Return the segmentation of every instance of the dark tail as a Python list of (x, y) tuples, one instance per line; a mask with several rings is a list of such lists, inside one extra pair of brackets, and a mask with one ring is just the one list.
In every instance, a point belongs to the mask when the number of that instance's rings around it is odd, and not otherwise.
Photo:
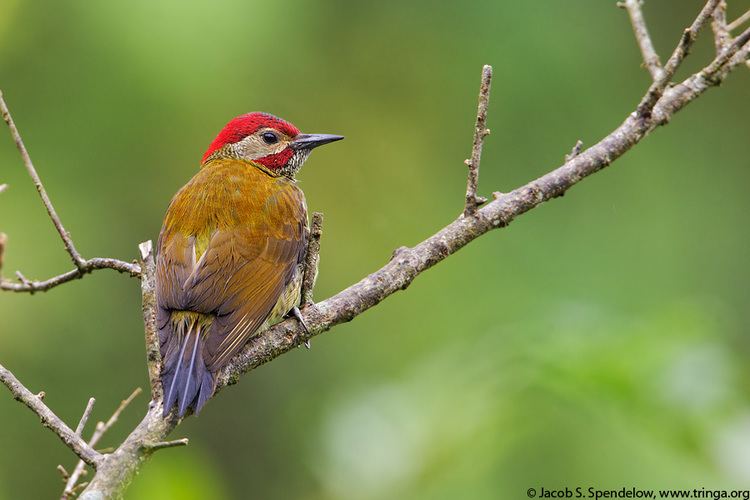
[(204, 332), (207, 328), (198, 321), (185, 320), (165, 325), (165, 329), (172, 329), (167, 335), (162, 339), (162, 352), (163, 366), (161, 378), (164, 396), (163, 416), (167, 416), (173, 406), (178, 405), (178, 416), (183, 417), (190, 407), (196, 415), (211, 396), (214, 389), (214, 381), (203, 360)]

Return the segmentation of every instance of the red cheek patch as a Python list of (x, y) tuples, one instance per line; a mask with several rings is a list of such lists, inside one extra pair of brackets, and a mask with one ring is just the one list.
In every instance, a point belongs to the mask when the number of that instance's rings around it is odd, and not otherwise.
[(294, 152), (288, 147), (278, 153), (273, 154), (254, 160), (255, 161), (272, 170), (276, 170), (282, 168), (289, 162), (292, 157)]

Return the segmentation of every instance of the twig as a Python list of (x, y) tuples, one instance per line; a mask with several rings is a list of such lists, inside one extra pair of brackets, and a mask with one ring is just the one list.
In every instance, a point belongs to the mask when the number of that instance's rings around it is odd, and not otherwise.
[(483, 143), (485, 138), (490, 132), (486, 127), (487, 111), (489, 101), (492, 75), (492, 67), (486, 64), (483, 68), (478, 100), (477, 112), (472, 147), (471, 158), (464, 161), (468, 168), (467, 185), (465, 201), (464, 216), (471, 216), (476, 212), (477, 208), (486, 202), (486, 198), (477, 195), (479, 172)]
[[(130, 396), (121, 402), (118, 407), (106, 423), (102, 422), (98, 423), (93, 434), (88, 443), (91, 448), (95, 446), (107, 430), (115, 424), (121, 414), (133, 400), (136, 397), (140, 394), (141, 388), (136, 388)], [(77, 482), (80, 477), (85, 471), (85, 463), (79, 460), (72, 474), (68, 475), (66, 485), (60, 500), (67, 500), (75, 491)]]
[(301, 305), (313, 304), (313, 291), (318, 273), (319, 264), (320, 240), (322, 236), (324, 218), (322, 212), (313, 212), (308, 244), (304, 265), (303, 281), (301, 287)]
[(92, 411), (93, 411), (93, 407), (95, 403), (95, 398), (91, 397), (89, 400), (83, 414), (75, 431), (75, 435), (81, 436), (83, 430), (89, 418)]
[(93, 467), (97, 467), (101, 459), (101, 455), (88, 445), (42, 402), (42, 398), (28, 390), (9, 370), (0, 365), (0, 380), (11, 392), (16, 400), (21, 402), (40, 417), (43, 426), (53, 431), (63, 442), (67, 446), (84, 461)]
[(564, 159), (566, 163), (573, 159), (580, 154), (583, 148), (583, 143), (581, 140), (577, 140), (576, 143), (573, 148), (572, 148), (570, 153), (565, 155)]
[(651, 75), (653, 80), (655, 81), (661, 78), (664, 71), (659, 57), (655, 50), (653, 43), (647, 29), (644, 17), (641, 10), (642, 0), (625, 0), (617, 3), (618, 7), (624, 8), (627, 12), (630, 18), (635, 37), (641, 52), (644, 61), (644, 65)]
[(112, 269), (121, 273), (127, 273), (134, 277), (140, 277), (141, 270), (139, 265), (110, 258), (92, 258), (85, 261), (83, 271), (77, 268), (49, 279), (42, 281), (31, 281), (24, 278), (20, 284), (7, 280), (0, 281), (0, 289), (15, 292), (26, 292), (31, 293), (48, 291), (48, 290), (57, 286), (82, 277), (85, 274), (100, 269)]
[(70, 475), (65, 468), (61, 465), (57, 465), (56, 469), (57, 469), (60, 474), (61, 474), (63, 481), (66, 481), (69, 477)]
[(727, 30), (731, 32), (740, 27), (741, 25), (750, 20), (750, 10), (748, 10), (734, 21), (728, 24)]
[(733, 39), (731, 44), (726, 47), (708, 66), (699, 72), (702, 77), (713, 82), (724, 68), (728, 64), (732, 67), (746, 60), (750, 49), (748, 43), (750, 40), (750, 28), (747, 28), (745, 31)]
[(162, 441), (154, 443), (148, 443), (144, 444), (144, 449), (149, 452), (153, 452), (162, 449), (174, 447), (185, 446), (189, 444), (189, 438), (182, 438), (177, 440), (167, 441)]
[(720, 0), (719, 4), (713, 13), (711, 25), (714, 36), (715, 47), (717, 54), (730, 42), (731, 37), (727, 26), (726, 15), (726, 9), (727, 7), (726, 0)]
[(4, 233), (0, 232), (0, 279), (2, 279), (2, 272), (4, 256), (5, 249), (7, 242), (7, 235)]
[(161, 367), (161, 360), (160, 347), (156, 323), (156, 282), (155, 278), (156, 268), (152, 242), (148, 240), (139, 244), (139, 250), (141, 257), (141, 264), (142, 274), (141, 279), (142, 311), (144, 323), (147, 368), (149, 379), (152, 403), (156, 404), (161, 402), (163, 398), (162, 387), (160, 379)]
[(665, 65), (663, 71), (660, 76), (651, 86), (639, 104), (636, 113), (641, 118), (648, 118), (651, 114), (652, 109), (663, 94), (665, 90), (695, 41), (700, 31), (709, 19), (716, 8), (720, 0), (709, 0), (700, 12), (690, 27), (685, 29), (675, 49)]
[(85, 259), (83, 259), (76, 249), (70, 235), (64, 227), (51, 202), (43, 185), (34, 167), (31, 159), (18, 130), (13, 120), (3, 96), (2, 91), (0, 91), (0, 111), (3, 119), (9, 127), (10, 133), (22, 158), (22, 160), (47, 210), (47, 212), (59, 234), (69, 255), (77, 268), (82, 271), (85, 264)]

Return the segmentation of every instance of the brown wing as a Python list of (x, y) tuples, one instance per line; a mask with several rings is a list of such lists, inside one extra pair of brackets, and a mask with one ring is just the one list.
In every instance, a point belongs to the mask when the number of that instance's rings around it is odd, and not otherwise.
[[(217, 202), (195, 207), (180, 200), (180, 196), (190, 196), (190, 184), (186, 187), (187, 193), (179, 193), (170, 207), (160, 239), (157, 267), (157, 294), (160, 310), (164, 311), (160, 318), (161, 323), (167, 322), (172, 311), (195, 312), (212, 316), (212, 324), (204, 344), (203, 359), (210, 371), (215, 372), (235, 354), (269, 317), (279, 299), (294, 278), (306, 248), (306, 208), (302, 192), (292, 183), (267, 178), (253, 179), (238, 186), (226, 186), (226, 176), (220, 190), (227, 199), (217, 196)], [(185, 217), (193, 221), (191, 226), (169, 225), (170, 213), (177, 221)], [(206, 248), (196, 262), (196, 249)], [(242, 193), (243, 197), (229, 196), (234, 192)], [(195, 223), (196, 217), (207, 224)]]

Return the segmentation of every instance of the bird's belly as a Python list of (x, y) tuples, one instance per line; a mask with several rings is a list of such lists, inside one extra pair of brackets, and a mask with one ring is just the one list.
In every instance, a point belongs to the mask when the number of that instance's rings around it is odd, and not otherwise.
[(300, 264), (297, 269), (293, 278), (282, 293), (268, 317), (262, 325), (251, 335), (254, 336), (282, 320), (290, 310), (299, 304), (301, 299), (301, 288), (303, 277), (303, 268)]

